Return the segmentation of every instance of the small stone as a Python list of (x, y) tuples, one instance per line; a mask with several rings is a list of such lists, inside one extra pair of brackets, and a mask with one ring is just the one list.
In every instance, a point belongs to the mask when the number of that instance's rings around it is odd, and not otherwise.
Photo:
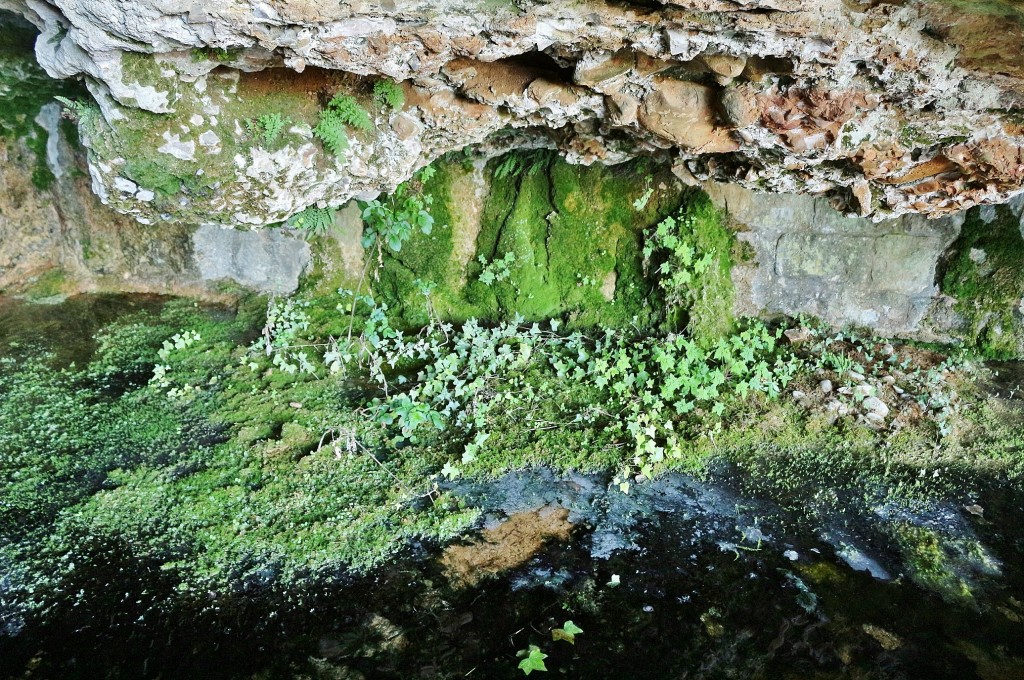
[(865, 383), (861, 383), (853, 388), (853, 396), (866, 397), (872, 396), (876, 389), (870, 385)]
[(865, 415), (865, 420), (867, 421), (868, 425), (874, 428), (879, 429), (885, 426), (885, 417), (876, 412), (870, 412)]
[(791, 561), (795, 561), (799, 559), (799, 555), (796, 551), (792, 550), (788, 550), (783, 553), (783, 556)]
[(894, 385), (895, 383), (895, 379), (892, 375), (887, 375), (882, 377), (882, 382), (887, 385)]
[(798, 401), (806, 397), (806, 393), (800, 390), (796, 390), (791, 394), (794, 400)]
[(731, 79), (741, 75), (746, 65), (746, 58), (727, 55), (705, 55), (703, 59), (708, 68), (713, 72), (717, 74)]
[(811, 338), (811, 334), (809, 330), (804, 328), (797, 329), (788, 329), (783, 333), (791, 345), (797, 345), (806, 342)]
[(125, 178), (118, 176), (113, 181), (115, 188), (124, 193), (134, 194), (138, 189), (138, 185), (134, 182)]
[(837, 392), (842, 395), (848, 396), (853, 394), (853, 388), (848, 386), (845, 386), (838, 388)]
[(893, 385), (893, 390), (896, 394), (900, 395), (904, 395), (905, 394), (905, 390), (897, 385)]
[(964, 509), (971, 514), (978, 517), (983, 517), (984, 510), (981, 506), (976, 504), (964, 506)]
[(865, 382), (865, 376), (858, 372), (850, 370), (848, 374), (850, 378), (857, 382)]
[(833, 386), (831, 381), (827, 379), (821, 381), (819, 386), (822, 393), (825, 394), (829, 394), (833, 391)]
[(155, 199), (155, 194), (153, 191), (146, 189), (140, 189), (135, 195), (136, 199), (143, 202), (149, 202)]
[(289, 403), (289, 406), (294, 409), (301, 409), (303, 405), (301, 402), (296, 402), (294, 401)]
[(889, 407), (880, 399), (874, 396), (870, 396), (865, 398), (862, 404), (863, 408), (871, 413), (877, 414), (884, 418), (889, 414)]
[(896, 352), (892, 344), (886, 343), (881, 347), (880, 352), (882, 355), (887, 357), (891, 356)]

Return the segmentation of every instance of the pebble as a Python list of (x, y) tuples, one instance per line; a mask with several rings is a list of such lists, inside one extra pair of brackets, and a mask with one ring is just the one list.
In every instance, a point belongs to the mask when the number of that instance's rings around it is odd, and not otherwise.
[(853, 371), (849, 371), (848, 376), (857, 382), (865, 382), (865, 376), (859, 372)]
[(792, 550), (786, 550), (783, 554), (785, 558), (789, 559), (791, 561), (795, 561), (799, 559), (799, 555), (796, 551)]
[(900, 395), (904, 395), (905, 394), (905, 390), (898, 386), (893, 385), (893, 390), (896, 394)]
[(872, 395), (875, 391), (875, 387), (865, 383), (863, 383), (858, 385), (853, 388), (853, 394), (865, 397)]
[(820, 389), (822, 393), (826, 394), (830, 394), (833, 390), (833, 386), (831, 381), (827, 379), (821, 381), (820, 385)]
[(984, 509), (979, 505), (973, 504), (964, 506), (964, 509), (968, 512), (978, 517), (982, 517), (984, 513)]
[(896, 381), (894, 377), (890, 375), (887, 375), (882, 378), (882, 382), (888, 385), (894, 385)]
[(885, 426), (885, 418), (880, 413), (876, 412), (870, 412), (865, 415), (865, 418), (869, 425), (874, 426), (872, 427), (880, 428)]
[(884, 357), (892, 356), (895, 352), (894, 346), (888, 343), (881, 347), (880, 352)]
[(799, 390), (795, 390), (792, 394), (793, 399), (797, 401), (798, 401), (806, 397), (806, 393), (803, 393), (805, 392)]
[(883, 418), (889, 414), (889, 408), (883, 401), (873, 395), (865, 398), (862, 404), (863, 408), (871, 413), (877, 414)]

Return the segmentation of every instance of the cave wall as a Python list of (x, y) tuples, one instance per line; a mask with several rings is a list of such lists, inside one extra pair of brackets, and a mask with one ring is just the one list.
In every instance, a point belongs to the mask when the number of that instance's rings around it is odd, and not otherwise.
[[(883, 219), (908, 213), (950, 214), (977, 204), (1005, 202), (1024, 186), (1024, 74), (1019, 63), (1024, 23), (1014, 2), (990, 2), (981, 7), (942, 0), (796, 2), (792, 0), (675, 0), (668, 2), (436, 0), (266, 3), (218, 0), (171, 11), (159, 0), (135, 0), (111, 5), (103, 0), (0, 0), (0, 6), (25, 16), (43, 31), (35, 49), (42, 64), (53, 77), (83, 77), (99, 108), (85, 107), (78, 116), (95, 189), (104, 202), (143, 221), (257, 226), (281, 222), (311, 205), (334, 206), (387, 191), (442, 154), (481, 142), (509, 149), (528, 144), (558, 148), (573, 162), (614, 164), (639, 155), (674, 161), (677, 173), (689, 181), (723, 180), (759, 190), (827, 196), (842, 212)], [(369, 117), (368, 125), (348, 126), (349, 148), (342, 154), (327, 151), (315, 133), (333, 95), (350, 95)], [(373, 86), (385, 79), (399, 82), (405, 102), (389, 108), (373, 98)], [(288, 121), (277, 137), (262, 142), (250, 125), (276, 113)]]

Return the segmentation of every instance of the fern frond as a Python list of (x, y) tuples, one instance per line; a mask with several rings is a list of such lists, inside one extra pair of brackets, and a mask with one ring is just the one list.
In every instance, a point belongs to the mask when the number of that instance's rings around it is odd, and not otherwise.
[(373, 90), (373, 95), (375, 100), (381, 107), (388, 108), (396, 111), (401, 109), (405, 101), (404, 92), (399, 84), (390, 79), (381, 79), (374, 83)]
[(325, 149), (336, 156), (342, 156), (349, 147), (348, 137), (345, 128), (345, 119), (336, 111), (330, 108), (321, 112), (318, 124), (313, 130), (314, 135), (320, 139)]
[(358, 102), (352, 95), (339, 94), (334, 96), (328, 105), (328, 110), (333, 112), (346, 124), (357, 129), (364, 130), (369, 130), (373, 129), (373, 123), (369, 114)]

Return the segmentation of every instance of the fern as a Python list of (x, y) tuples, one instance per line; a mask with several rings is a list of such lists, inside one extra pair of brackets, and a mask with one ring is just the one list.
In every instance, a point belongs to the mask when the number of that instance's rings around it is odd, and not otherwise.
[(348, 138), (345, 128), (345, 120), (332, 108), (321, 112), (319, 122), (313, 130), (314, 135), (320, 139), (326, 149), (336, 156), (341, 156), (349, 146)]
[(399, 110), (403, 107), (405, 100), (404, 93), (400, 85), (391, 79), (382, 79), (374, 83), (373, 90), (373, 95), (376, 102), (383, 108), (389, 108), (393, 110)]
[(287, 226), (291, 227), (304, 229), (313, 234), (318, 234), (325, 233), (333, 224), (335, 213), (334, 209), (330, 208), (320, 208), (315, 205), (312, 205), (288, 219)]
[(354, 128), (367, 131), (373, 129), (373, 123), (369, 114), (358, 102), (355, 98), (349, 95), (337, 94), (328, 104), (327, 111), (332, 112), (345, 124)]
[(254, 136), (260, 138), (261, 142), (264, 146), (269, 146), (274, 143), (286, 125), (290, 123), (290, 119), (284, 119), (280, 113), (272, 113), (259, 116), (255, 121), (250, 119), (245, 121), (246, 129)]

